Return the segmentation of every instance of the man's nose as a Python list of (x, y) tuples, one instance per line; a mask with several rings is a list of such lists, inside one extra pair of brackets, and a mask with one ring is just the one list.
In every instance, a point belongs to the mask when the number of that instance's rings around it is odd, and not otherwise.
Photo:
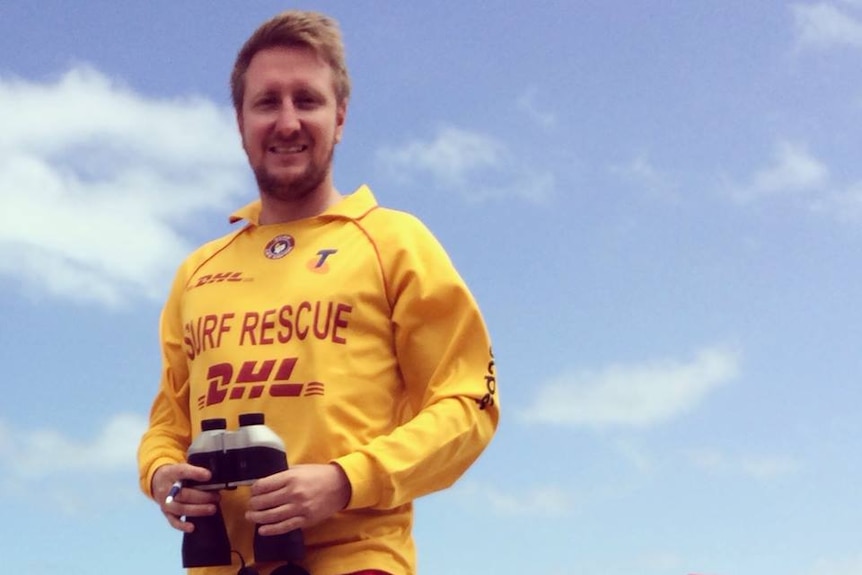
[(289, 134), (299, 130), (300, 124), (297, 111), (292, 102), (286, 100), (281, 107), (278, 115), (276, 119), (276, 128), (278, 132)]

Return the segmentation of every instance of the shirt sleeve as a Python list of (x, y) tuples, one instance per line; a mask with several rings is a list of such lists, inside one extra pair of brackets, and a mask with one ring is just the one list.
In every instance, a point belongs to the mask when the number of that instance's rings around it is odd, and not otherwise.
[(489, 334), (476, 302), (436, 238), (415, 218), (406, 215), (405, 225), (389, 238), (381, 238), (377, 245), (392, 308), (395, 350), (413, 416), (390, 434), (376, 438), (361, 449), (333, 461), (344, 469), (353, 489), (348, 509), (368, 507), (391, 508), (452, 485), (478, 457), (491, 440), (499, 421), (496, 372)]
[(183, 345), (181, 306), (183, 293), (185, 289), (185, 277), (182, 267), (176, 276), (160, 318), (159, 329), (162, 358), (162, 368), (159, 388), (150, 410), (149, 425), (141, 440), (138, 451), (138, 460), (140, 487), (145, 494), (151, 497), (152, 476), (161, 465), (183, 462), (190, 439), (188, 361)]

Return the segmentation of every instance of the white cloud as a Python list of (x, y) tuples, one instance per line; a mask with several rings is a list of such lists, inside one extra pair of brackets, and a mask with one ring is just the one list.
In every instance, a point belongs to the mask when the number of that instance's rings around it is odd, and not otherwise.
[(815, 213), (822, 214), (840, 221), (855, 222), (862, 220), (862, 180), (848, 184), (834, 181), (829, 167), (812, 153), (802, 144), (779, 141), (776, 146), (772, 161), (767, 166), (756, 171), (742, 184), (726, 183), (726, 190), (729, 196), (741, 204), (746, 205), (766, 200), (770, 198), (791, 200), (803, 208)]
[(626, 439), (617, 439), (614, 444), (616, 451), (628, 462), (632, 465), (635, 470), (642, 474), (653, 472), (656, 466), (656, 461), (650, 452), (642, 445), (630, 438)]
[(740, 462), (740, 466), (744, 474), (755, 479), (767, 481), (774, 478), (794, 473), (800, 468), (800, 462), (793, 458), (782, 456), (764, 456), (760, 457), (749, 457), (743, 458)]
[(427, 187), (427, 181), (436, 186), (459, 193), (470, 201), (506, 198), (518, 198), (533, 202), (546, 201), (554, 193), (555, 177), (549, 172), (536, 171), (522, 165), (502, 142), (488, 135), (449, 126), (441, 128), (431, 139), (416, 139), (397, 146), (381, 148), (376, 155), (377, 163), (386, 174), (402, 183), (420, 182)]
[(812, 211), (824, 213), (842, 221), (855, 222), (862, 220), (862, 182), (858, 182), (845, 189), (825, 196), (812, 201), (811, 206)]
[(126, 413), (113, 416), (93, 435), (74, 437), (66, 431), (48, 428), (33, 429), (15, 428), (0, 419), (0, 507), (3, 499), (15, 500), (32, 508), (73, 516), (96, 513), (145, 500), (137, 488), (136, 450), (147, 423), (143, 416)]
[(829, 170), (821, 161), (808, 152), (804, 146), (782, 141), (777, 145), (772, 164), (756, 172), (746, 184), (734, 187), (733, 194), (736, 199), (743, 202), (749, 202), (770, 196), (803, 194), (825, 190), (829, 181)]
[(782, 455), (760, 455), (756, 456), (748, 455), (731, 457), (717, 450), (701, 449), (688, 452), (686, 456), (690, 463), (696, 467), (713, 474), (725, 474), (740, 475), (762, 481), (767, 481), (795, 473), (801, 468), (801, 463), (797, 459)]
[(572, 495), (564, 489), (552, 485), (536, 486), (518, 494), (506, 493), (491, 485), (481, 485), (475, 482), (462, 483), (457, 489), (456, 494), (460, 498), (469, 500), (473, 504), (478, 502), (494, 511), (497, 515), (510, 516), (556, 517), (568, 515), (574, 509), (574, 503)]
[(493, 508), (504, 515), (557, 516), (568, 514), (572, 507), (571, 497), (562, 489), (547, 486), (532, 489), (525, 493), (518, 496), (514, 496), (490, 489), (486, 494)]
[(664, 200), (677, 200), (676, 185), (668, 175), (657, 168), (650, 160), (646, 154), (640, 154), (627, 164), (611, 166), (611, 171), (626, 181), (643, 189), (652, 197)]
[(650, 572), (681, 572), (685, 562), (681, 556), (677, 553), (668, 551), (657, 551), (644, 554), (636, 559), (636, 562), (639, 567)]
[(805, 572), (808, 575), (862, 575), (862, 554), (839, 559), (829, 559), (823, 558), (817, 561), (811, 569)]
[(517, 99), (517, 107), (531, 119), (544, 128), (550, 128), (556, 125), (557, 121), (556, 115), (540, 108), (536, 101), (538, 94), (538, 90), (534, 87), (530, 87)]
[(227, 210), (246, 189), (247, 170), (230, 110), (203, 99), (159, 100), (137, 94), (90, 68), (76, 67), (51, 84), (0, 77), (0, 233), (0, 274), (20, 281), (29, 291), (67, 299), (117, 305), (136, 297), (159, 297), (178, 263), (191, 247), (180, 229), (196, 215), (207, 209)]
[[(848, 14), (833, 3), (820, 2), (812, 4), (794, 4), (792, 8), (798, 41), (800, 45), (821, 48), (836, 46), (845, 46), (862, 47), (862, 21)], [(847, 4), (858, 5), (858, 2), (844, 2)]]
[(110, 419), (94, 437), (85, 440), (72, 438), (66, 433), (53, 429), (14, 429), (0, 421), (0, 466), (6, 479), (40, 479), (67, 473), (95, 475), (135, 469), (137, 447), (142, 434), (148, 423), (144, 417), (134, 414), (118, 414)]
[(637, 365), (613, 365), (599, 371), (581, 371), (561, 375), (540, 387), (532, 404), (520, 415), (527, 422), (574, 426), (602, 427), (609, 426), (647, 426), (659, 424), (692, 411), (713, 391), (736, 377), (739, 367), (739, 359), (737, 353), (721, 348), (701, 350), (692, 361), (660, 360)]
[(415, 140), (397, 148), (389, 150), (388, 159), (395, 167), (410, 168), (427, 171), (442, 180), (451, 183), (463, 183), (472, 172), (487, 168), (495, 168), (501, 164), (504, 153), (504, 145), (489, 136), (452, 127), (445, 127), (440, 129), (434, 139), (430, 141)]
[(713, 471), (723, 468), (726, 464), (726, 460), (723, 454), (714, 450), (692, 450), (687, 455), (689, 461), (697, 467), (704, 470)]

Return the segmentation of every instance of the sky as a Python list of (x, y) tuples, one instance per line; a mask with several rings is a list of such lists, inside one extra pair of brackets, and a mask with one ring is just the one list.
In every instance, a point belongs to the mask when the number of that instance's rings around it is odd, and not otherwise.
[(192, 248), (231, 231), (226, 214), (257, 196), (239, 142), (226, 84), (237, 49), (259, 23), (289, 6), (319, 10), (337, 18), (343, 30), (353, 87), (345, 134), (335, 157), (335, 184), (344, 193), (368, 183), (382, 204), (417, 214), (442, 242), (483, 309), (494, 343), (502, 410), (501, 426), (489, 449), (454, 487), (416, 502), (420, 575), (515, 574), (568, 575), (862, 575), (862, 416), (862, 310), (851, 286), (862, 284), (862, 1), (601, 1), (387, 2), (381, 1), (277, 2), (0, 0), (0, 418), (0, 550), (8, 573), (85, 575), (110, 571), (132, 575), (181, 573), (178, 533), (138, 490), (135, 452), (159, 378), (158, 317), (174, 271)]

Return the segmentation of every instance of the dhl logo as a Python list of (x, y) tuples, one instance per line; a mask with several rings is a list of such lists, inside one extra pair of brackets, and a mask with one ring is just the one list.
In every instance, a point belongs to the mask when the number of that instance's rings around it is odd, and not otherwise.
[(243, 272), (233, 272), (230, 271), (226, 272), (222, 272), (211, 274), (201, 276), (193, 287), (199, 287), (218, 283), (229, 282), (233, 282), (250, 281), (250, 279), (243, 277)]
[(247, 361), (243, 362), (237, 371), (231, 363), (221, 363), (210, 366), (207, 373), (208, 386), (207, 393), (199, 397), (197, 402), (199, 409), (232, 400), (253, 399), (261, 397), (266, 393), (271, 397), (298, 397), (321, 396), (325, 394), (325, 383), (313, 381), (306, 383), (291, 382), (290, 380), (298, 358), (292, 357), (279, 360)]

